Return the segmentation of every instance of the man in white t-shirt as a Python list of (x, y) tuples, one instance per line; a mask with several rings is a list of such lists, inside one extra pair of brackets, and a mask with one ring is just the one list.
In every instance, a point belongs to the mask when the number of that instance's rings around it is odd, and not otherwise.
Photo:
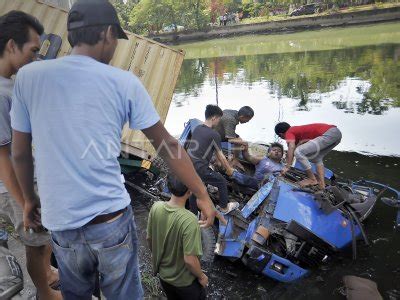
[[(197, 196), (199, 206), (206, 218), (205, 225), (211, 225), (217, 213), (202, 182), (196, 173), (189, 158), (176, 139), (169, 134), (161, 122), (149, 95), (137, 77), (131, 73), (108, 65), (114, 54), (119, 39), (128, 39), (121, 27), (114, 7), (107, 0), (79, 0), (72, 7), (68, 16), (68, 38), (73, 48), (70, 56), (49, 61), (37, 62), (21, 69), (16, 78), (11, 116), (14, 137), (13, 152), (17, 176), (25, 196), (24, 218), (26, 227), (37, 229), (41, 224), (51, 231), (53, 249), (59, 266), (62, 293), (65, 299), (90, 299), (96, 279), (95, 274), (100, 273), (100, 287), (106, 299), (141, 299), (143, 295), (140, 278), (137, 254), (138, 243), (129, 196), (120, 177), (121, 170), (117, 159), (121, 150), (120, 141), (123, 127), (127, 122), (131, 128), (142, 131), (157, 149), (162, 143), (170, 148), (159, 154), (167, 163), (174, 174)], [(33, 195), (33, 174), (31, 148), (32, 141), (35, 148), (35, 156), (39, 193), (41, 200), (41, 218), (39, 218), (38, 203)]]

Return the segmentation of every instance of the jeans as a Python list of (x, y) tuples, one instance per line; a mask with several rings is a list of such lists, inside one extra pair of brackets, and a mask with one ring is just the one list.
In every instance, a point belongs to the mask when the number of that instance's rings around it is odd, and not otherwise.
[(310, 162), (314, 163), (317, 165), (323, 165), (323, 158), (335, 147), (341, 142), (342, 135), (339, 129), (334, 127), (326, 131), (323, 135), (316, 138), (298, 146), (295, 150), (294, 154), (296, 158), (301, 164), (306, 171), (312, 168)]
[(0, 229), (0, 241), (8, 241), (8, 234), (4, 229)]
[(184, 287), (176, 287), (160, 279), (160, 282), (163, 289), (166, 295), (168, 300), (188, 300), (186, 299), (195, 300), (205, 300), (206, 298), (206, 293), (205, 289), (201, 286), (197, 279), (193, 281), (193, 282), (190, 286)]
[(53, 249), (58, 264), (61, 284), (61, 291), (64, 299), (92, 299), (97, 274), (99, 274), (100, 287), (106, 299), (143, 299), (143, 293), (140, 278), (137, 253), (138, 249), (138, 241), (131, 207), (129, 206), (122, 216), (113, 221), (92, 225), (86, 225), (78, 229), (61, 231), (55, 231), (51, 233)]
[(244, 186), (246, 186), (256, 190), (259, 188), (259, 182), (253, 177), (246, 174), (241, 173), (235, 170), (232, 175), (232, 178), (238, 183)]
[[(227, 183), (224, 177), (220, 173), (216, 172), (209, 168), (203, 168), (196, 170), (199, 176), (206, 185), (208, 184), (218, 188), (219, 198), (219, 206), (222, 208), (226, 208), (229, 200), (228, 195), (228, 190)], [(196, 198), (193, 194), (189, 199), (190, 209), (196, 216), (198, 211), (197, 205)]]

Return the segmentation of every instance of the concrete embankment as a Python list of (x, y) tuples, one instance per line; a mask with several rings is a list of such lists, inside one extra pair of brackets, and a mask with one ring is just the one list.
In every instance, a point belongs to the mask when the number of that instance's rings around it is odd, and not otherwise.
[(248, 34), (265, 34), (280, 33), (324, 28), (329, 27), (356, 25), (374, 23), (388, 21), (400, 20), (400, 6), (388, 8), (376, 9), (361, 11), (333, 13), (334, 14), (305, 17), (296, 17), (283, 20), (259, 23), (237, 25), (222, 27), (216, 27), (202, 31), (188, 31), (156, 35), (150, 35), (149, 37), (159, 42), (169, 44), (175, 44), (192, 41), (198, 41), (217, 38)]

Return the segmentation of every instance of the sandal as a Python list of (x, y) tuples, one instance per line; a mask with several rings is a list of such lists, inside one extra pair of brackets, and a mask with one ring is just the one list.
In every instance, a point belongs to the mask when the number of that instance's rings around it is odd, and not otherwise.
[(226, 211), (222, 211), (220, 207), (219, 206), (219, 211), (220, 211), (222, 215), (226, 215), (235, 210), (239, 208), (239, 203), (237, 202), (229, 202), (227, 206), (227, 210)]

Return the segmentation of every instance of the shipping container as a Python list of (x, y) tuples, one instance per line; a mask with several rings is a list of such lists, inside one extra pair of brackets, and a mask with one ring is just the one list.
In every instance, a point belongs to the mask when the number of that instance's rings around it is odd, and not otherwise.
[[(132, 33), (126, 32), (130, 40), (120, 40), (117, 50), (111, 64), (122, 69), (131, 71), (141, 80), (152, 98), (155, 106), (163, 123), (165, 121), (171, 102), (175, 86), (177, 81), (184, 56), (183, 51), (175, 50), (154, 41)], [(44, 39), (40, 53), (44, 56), (50, 51), (57, 51), (57, 57), (68, 55), (71, 50), (67, 37), (67, 19), (68, 9), (75, 0), (0, 0), (0, 16), (12, 10), (20, 10), (30, 14), (36, 17), (41, 21), (45, 28), (45, 32), (49, 37)], [(140, 157), (146, 159), (151, 159), (155, 153), (154, 149), (141, 132), (130, 130), (126, 125), (122, 136), (122, 149), (126, 152)]]

